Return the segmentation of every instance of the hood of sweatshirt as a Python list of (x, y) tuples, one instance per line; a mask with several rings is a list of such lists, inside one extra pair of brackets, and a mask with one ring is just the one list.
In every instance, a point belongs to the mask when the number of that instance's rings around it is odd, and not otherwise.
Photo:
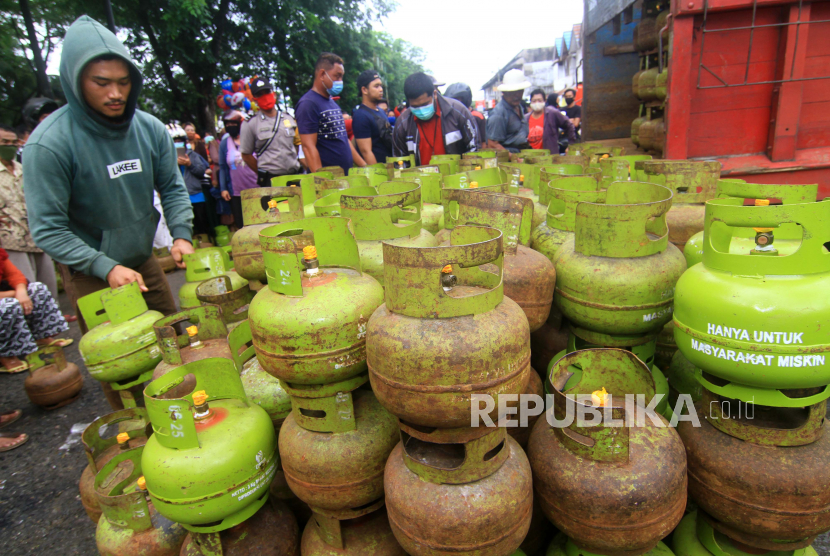
[[(129, 127), (137, 107), (137, 100), (142, 88), (143, 79), (137, 67), (131, 59), (128, 51), (112, 32), (89, 16), (80, 16), (67, 30), (63, 44), (60, 67), (60, 79), (73, 119), (93, 133), (107, 137), (121, 136)], [(129, 67), (132, 84), (123, 119), (117, 122), (107, 118), (91, 108), (84, 100), (81, 85), (81, 77), (84, 69), (90, 61), (103, 55), (116, 56), (123, 59)]]

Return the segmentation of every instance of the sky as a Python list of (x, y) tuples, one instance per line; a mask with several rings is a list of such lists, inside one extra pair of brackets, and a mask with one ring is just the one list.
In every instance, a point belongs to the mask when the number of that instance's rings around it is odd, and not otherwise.
[(474, 99), (483, 99), (482, 85), (524, 48), (553, 46), (556, 38), (560, 37), (575, 24), (583, 22), (583, 4), (582, 0), (546, 0), (539, 2), (522, 2), (514, 4), (508, 0), (398, 0), (398, 9), (374, 27), (422, 48), (427, 56), (423, 66), (429, 69), (438, 80), (448, 83), (464, 82), (471, 86)]

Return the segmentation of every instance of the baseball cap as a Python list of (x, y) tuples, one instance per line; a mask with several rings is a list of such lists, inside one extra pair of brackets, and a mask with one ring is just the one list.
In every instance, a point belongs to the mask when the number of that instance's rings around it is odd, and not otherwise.
[(257, 97), (267, 93), (273, 91), (273, 87), (267, 79), (261, 77), (257, 77), (250, 85), (251, 93), (253, 97)]
[(373, 81), (380, 78), (380, 75), (373, 69), (368, 69), (370, 70), (365, 70), (359, 74), (356, 83), (359, 92), (362, 87), (366, 87)]

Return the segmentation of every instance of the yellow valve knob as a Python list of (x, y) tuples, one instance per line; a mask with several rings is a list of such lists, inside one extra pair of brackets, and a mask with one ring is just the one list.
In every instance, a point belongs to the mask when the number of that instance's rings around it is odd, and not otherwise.
[(312, 245), (310, 245), (303, 248), (304, 259), (309, 260), (317, 258), (317, 254), (316, 247)]
[(116, 438), (118, 443), (121, 444), (127, 443), (130, 439), (130, 437), (128, 433), (124, 432), (118, 434)]
[(449, 265), (449, 264), (444, 267), (443, 267), (441, 272), (445, 274), (450, 274), (452, 271), (452, 265)]
[(525, 177), (524, 175), (520, 175), (519, 177), (520, 181), (524, 181)]
[(771, 202), (767, 199), (755, 199), (755, 206), (769, 206)]
[(398, 161), (398, 164), (401, 169), (404, 165), (404, 162), (402, 161)]
[(209, 397), (204, 390), (195, 392), (192, 396), (195, 405), (204, 405)]
[(146, 484), (146, 480), (144, 476), (140, 476), (137, 480), (137, 485), (142, 491), (147, 490)]
[(473, 182), (470, 183), (469, 188), (478, 188), (478, 182), (473, 181)]
[(603, 386), (601, 390), (594, 391), (591, 395), (592, 402), (597, 406), (604, 407), (610, 400), (610, 395)]
[(278, 204), (278, 203), (276, 200), (272, 199), (268, 201), (268, 207), (272, 209), (273, 209), (277, 208)]
[(186, 330), (189, 336), (192, 337), (197, 335), (198, 333), (198, 327), (194, 325), (194, 326), (187, 327)]
[(477, 166), (476, 165), (475, 170), (481, 170), (481, 166)]

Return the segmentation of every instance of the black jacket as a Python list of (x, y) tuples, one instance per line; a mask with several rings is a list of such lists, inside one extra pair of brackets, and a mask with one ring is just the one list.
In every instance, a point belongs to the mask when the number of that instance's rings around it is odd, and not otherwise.
[[(441, 126), (446, 154), (460, 154), (475, 151), (477, 143), (477, 123), (469, 110), (456, 100), (438, 95), (437, 100), (441, 113)], [(395, 123), (393, 142), (393, 155), (397, 157), (415, 154), (416, 165), (421, 165), (419, 149), (420, 138), (416, 119), (411, 110), (405, 109)]]

